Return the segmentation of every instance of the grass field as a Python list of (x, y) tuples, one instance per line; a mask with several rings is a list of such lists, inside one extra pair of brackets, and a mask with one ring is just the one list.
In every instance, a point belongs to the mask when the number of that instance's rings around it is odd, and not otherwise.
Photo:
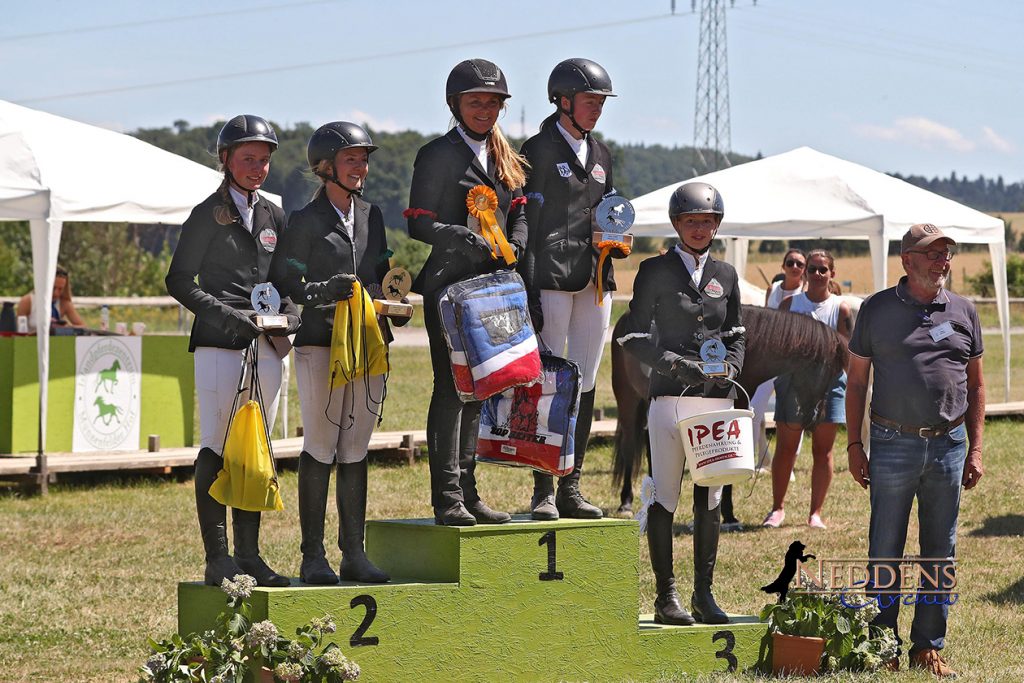
[[(53, 487), (50, 497), (24, 499), (10, 493), (0, 496), (0, 595), (0, 681), (125, 681), (144, 658), (146, 635), (169, 635), (175, 627), (176, 582), (201, 578), (201, 548), (195, 524), (192, 483), (151, 477), (122, 480), (102, 477)], [(968, 681), (1021, 681), (1024, 673), (1020, 655), (1024, 641), (1024, 582), (1018, 564), (1024, 548), (1024, 516), (1019, 511), (1019, 492), (1024, 485), (1024, 471), (1018, 466), (1021, 422), (1004, 420), (990, 422), (986, 431), (986, 475), (978, 488), (963, 497), (959, 544), (961, 601), (951, 610), (947, 655)], [(788, 506), (791, 522), (778, 531), (755, 528), (770, 506), (770, 486), (765, 478), (735, 491), (737, 515), (755, 529), (723, 536), (716, 579), (718, 600), (731, 612), (755, 613), (766, 601), (756, 588), (774, 578), (778, 561), (791, 541), (801, 539), (818, 558), (862, 556), (866, 550), (867, 496), (836, 463), (836, 477), (825, 509), (830, 529), (813, 532), (800, 524), (809, 505), (807, 458), (799, 460)], [(428, 516), (428, 472), (425, 460), (410, 467), (371, 467), (370, 518)], [(263, 552), (275, 568), (294, 575), (299, 563), (295, 473), (286, 471), (281, 482), (286, 511), (265, 516)], [(495, 508), (526, 512), (532, 478), (524, 471), (480, 466), (480, 491)], [(610, 484), (610, 447), (601, 443), (592, 450), (583, 484), (588, 497), (609, 511), (618, 502)], [(641, 570), (637, 609), (650, 612), (654, 592), (645, 544), (638, 540)], [(691, 538), (681, 531), (675, 542), (677, 574), (685, 591), (691, 580)], [(922, 674), (902, 673), (890, 678), (897, 681), (930, 680)], [(908, 553), (916, 548), (916, 521), (912, 521)], [(676, 521), (687, 518), (685, 498)], [(337, 528), (333, 512), (329, 512), (328, 528)], [(837, 453), (845, 448), (845, 436), (839, 435)], [(903, 618), (903, 635), (909, 628), (909, 618)], [(738, 675), (714, 680), (745, 680)]]
[[(134, 668), (144, 659), (146, 636), (167, 636), (176, 626), (176, 582), (200, 578), (202, 553), (196, 526), (191, 481), (152, 477), (117, 478), (99, 475), (56, 484), (47, 498), (23, 498), (10, 488), (0, 491), (0, 681), (131, 681)], [(978, 490), (964, 494), (959, 545), (961, 600), (951, 613), (948, 653), (952, 664), (971, 681), (1021, 681), (1024, 677), (1024, 582), (1018, 560), (1024, 553), (1024, 519), (1019, 502), (1024, 478), (1018, 454), (1024, 423), (1012, 420), (991, 421), (986, 428), (986, 475)], [(770, 484), (763, 478), (735, 492), (737, 515), (754, 529), (723, 536), (717, 580), (719, 601), (732, 612), (754, 613), (765, 601), (756, 588), (774, 578), (778, 560), (792, 540), (800, 539), (819, 557), (855, 557), (866, 552), (867, 497), (844, 471), (845, 436), (841, 433), (836, 445), (836, 476), (826, 508), (829, 531), (812, 531), (801, 525), (810, 501), (808, 458), (800, 458), (788, 503), (790, 523), (777, 532), (755, 528), (770, 506)], [(384, 429), (419, 429), (424, 424), (431, 380), (425, 348), (395, 348)], [(410, 467), (372, 467), (369, 518), (429, 516), (428, 471), (423, 459)], [(269, 561), (282, 572), (295, 574), (299, 563), (295, 473), (286, 471), (281, 482), (286, 511), (267, 515), (263, 546)], [(481, 493), (497, 508), (527, 512), (531, 478), (527, 472), (480, 466)], [(611, 448), (607, 442), (594, 445), (583, 480), (586, 495), (608, 511), (617, 507), (617, 495), (610, 484)], [(649, 613), (654, 595), (645, 543), (638, 542), (642, 571), (637, 608)], [(997, 337), (987, 337), (986, 378), (994, 401), (1001, 361)], [(683, 533), (676, 540), (677, 572), (685, 589), (690, 580), (691, 538)], [(1013, 399), (1024, 400), (1024, 349), (1017, 343)], [(599, 379), (597, 405), (613, 409), (607, 357)], [(891, 680), (930, 680), (927, 676), (902, 672)], [(908, 553), (916, 548), (916, 522), (912, 522)], [(293, 425), (298, 424), (298, 404), (293, 392)], [(741, 675), (714, 680), (745, 680)], [(909, 619), (903, 619), (903, 634), (909, 629)]]

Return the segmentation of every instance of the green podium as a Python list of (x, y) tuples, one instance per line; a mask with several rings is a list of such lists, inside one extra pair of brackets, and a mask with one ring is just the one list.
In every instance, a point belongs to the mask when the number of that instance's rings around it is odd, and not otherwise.
[[(328, 587), (307, 586), (294, 581), (289, 588), (258, 588), (251, 598), (254, 620), (271, 619), (286, 636), (313, 618), (330, 612), (339, 628), (332, 638), (362, 669), (361, 681), (578, 681), (635, 681), (667, 679), (707, 672), (741, 669), (754, 664), (765, 627), (754, 617), (735, 617), (729, 625), (675, 627), (656, 625), (651, 615), (638, 615), (638, 527), (635, 521), (611, 519), (538, 522), (517, 518), (509, 525), (462, 527), (436, 527), (431, 520), (393, 520), (368, 522), (366, 545), (370, 559), (393, 576), (390, 584), (344, 584)], [(226, 603), (219, 588), (183, 582), (178, 592), (180, 634), (208, 629)]]

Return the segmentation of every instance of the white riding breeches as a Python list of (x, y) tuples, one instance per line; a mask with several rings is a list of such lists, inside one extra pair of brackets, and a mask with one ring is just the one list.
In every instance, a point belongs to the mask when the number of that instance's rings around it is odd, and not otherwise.
[(581, 378), (581, 390), (584, 394), (594, 389), (606, 338), (610, 324), (612, 297), (610, 291), (603, 294), (603, 305), (599, 306), (595, 303), (595, 286), (591, 281), (586, 288), (578, 292), (567, 292), (551, 290), (540, 290), (540, 299), (544, 320), (541, 339), (554, 354), (574, 361), (580, 366)]
[[(648, 428), (651, 447), (651, 459), (652, 475), (655, 485), (655, 500), (671, 513), (677, 509), (686, 459), (683, 443), (677, 425), (680, 420), (699, 414), (714, 411), (731, 409), (734, 402), (730, 399), (692, 397), (661, 396), (651, 400), (648, 412)], [(721, 500), (722, 486), (709, 487), (708, 510), (718, 507)]]
[(368, 378), (362, 377), (328, 391), (330, 378), (330, 348), (318, 346), (294, 347), (297, 384), (303, 424), (303, 450), (324, 464), (361, 462), (366, 456), (369, 442), (377, 422), (383, 396), (384, 375), (375, 375)]
[[(200, 448), (208, 448), (221, 455), (227, 430), (232, 417), (232, 410), (240, 380), (245, 350), (234, 350), (211, 347), (196, 347), (194, 354), (194, 369), (200, 416)], [(282, 379), (282, 362), (265, 336), (261, 335), (258, 342), (257, 372), (260, 390), (264, 401), (263, 409), (268, 431), (272, 433), (277, 413)], [(249, 378), (246, 377), (245, 388), (238, 397), (235, 411), (242, 407), (249, 398)]]

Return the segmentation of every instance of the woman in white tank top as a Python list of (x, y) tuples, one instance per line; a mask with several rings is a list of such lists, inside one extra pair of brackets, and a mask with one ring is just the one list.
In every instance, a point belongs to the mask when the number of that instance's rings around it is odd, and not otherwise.
[[(806, 270), (807, 290), (783, 301), (779, 310), (808, 315), (838, 331), (848, 341), (852, 331), (852, 313), (848, 304), (830, 292), (830, 286), (835, 274), (833, 257), (827, 250), (817, 249), (808, 253)], [(777, 396), (775, 418), (777, 430), (776, 450), (772, 465), (773, 509), (763, 522), (763, 527), (780, 527), (785, 517), (784, 502), (802, 436), (795, 399), (788, 390), (789, 377), (781, 377), (776, 380)], [(826, 528), (821, 516), (823, 505), (832, 479), (833, 461), (833, 446), (839, 423), (845, 423), (845, 394), (846, 376), (844, 372), (835, 381), (828, 394), (823, 419), (812, 430), (812, 450), (813, 458), (810, 512), (807, 524), (813, 528)]]
[(807, 257), (803, 250), (796, 248), (790, 248), (785, 254), (782, 262), (784, 279), (774, 281), (766, 292), (765, 303), (765, 308), (779, 309), (782, 301), (802, 291), (805, 284), (805, 272)]
[[(796, 248), (790, 248), (785, 253), (782, 263), (784, 279), (774, 281), (765, 293), (765, 308), (778, 309), (783, 301), (802, 291), (805, 283), (805, 272), (807, 257), (803, 250)], [(765, 414), (775, 391), (773, 377), (759, 385), (751, 398), (750, 409), (754, 413), (753, 428), (756, 440), (755, 448), (758, 468), (770, 469), (772, 460), (764, 427)], [(723, 519), (723, 530), (730, 531), (741, 529), (739, 521)]]

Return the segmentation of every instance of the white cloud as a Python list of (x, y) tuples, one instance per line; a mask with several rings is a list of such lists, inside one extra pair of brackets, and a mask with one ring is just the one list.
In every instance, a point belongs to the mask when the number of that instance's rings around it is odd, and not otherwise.
[(1002, 137), (988, 126), (982, 126), (982, 141), (985, 146), (1002, 153), (1006, 154), (1010, 154), (1016, 151), (1016, 146), (1010, 141)]
[(957, 152), (970, 152), (975, 150), (976, 144), (967, 138), (956, 129), (926, 118), (918, 116), (897, 119), (891, 126), (882, 126), (870, 124), (862, 124), (854, 127), (855, 131), (864, 138), (907, 143), (914, 146), (926, 149), (942, 148)]
[(393, 118), (378, 118), (364, 111), (357, 109), (353, 109), (347, 115), (347, 120), (370, 127), (375, 131), (384, 132), (396, 132), (408, 130), (411, 126), (401, 124)]

